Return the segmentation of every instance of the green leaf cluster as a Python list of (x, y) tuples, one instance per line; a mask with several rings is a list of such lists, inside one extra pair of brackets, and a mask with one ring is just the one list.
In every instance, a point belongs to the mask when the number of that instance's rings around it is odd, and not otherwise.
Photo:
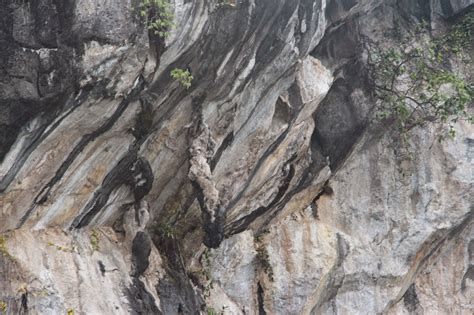
[(148, 29), (153, 31), (157, 35), (163, 38), (166, 38), (170, 35), (169, 30), (174, 27), (174, 15), (172, 6), (168, 0), (141, 0), (139, 8), (139, 12), (142, 17), (147, 17), (147, 25)]
[(204, 279), (203, 292), (203, 296), (206, 298), (210, 296), (210, 292), (214, 287), (214, 282), (211, 271), (212, 261), (212, 254), (209, 249), (206, 248), (203, 253), (201, 257), (201, 263), (202, 267), (201, 274), (202, 275)]
[(96, 230), (92, 230), (91, 234), (90, 235), (90, 244), (93, 252), (95, 251), (99, 251), (100, 248), (99, 243), (100, 241), (98, 232)]
[(223, 306), (221, 311), (219, 311), (212, 307), (208, 306), (206, 308), (206, 314), (209, 315), (224, 315), (226, 314), (225, 310), (229, 307), (227, 306)]
[(473, 122), (473, 118), (468, 111), (468, 107), (472, 104), (474, 97), (474, 85), (452, 70), (450, 60), (459, 60), (465, 65), (469, 63), (471, 58), (469, 54), (472, 43), (472, 32), (474, 24), (474, 12), (470, 12), (460, 23), (455, 25), (445, 36), (433, 39), (429, 35), (424, 24), (415, 29), (415, 34), (410, 34), (400, 41), (399, 46), (386, 49), (381, 49), (380, 43), (368, 44), (368, 54), (369, 64), (373, 70), (372, 77), (374, 81), (375, 93), (379, 100), (376, 114), (379, 119), (387, 119), (394, 120), (400, 132), (404, 133), (417, 126), (437, 122), (445, 123), (448, 127), (447, 134), (451, 136), (455, 136), (454, 123), (461, 119)]
[(236, 7), (236, 0), (218, 0), (217, 4), (219, 8), (220, 7), (225, 6)]
[(7, 242), (7, 237), (3, 235), (0, 235), (0, 254), (9, 259), (12, 261), (15, 261), (15, 259), (10, 253), (8, 249)]
[(189, 70), (185, 70), (178, 68), (176, 68), (172, 70), (170, 74), (172, 78), (178, 81), (181, 85), (187, 89), (189, 89), (191, 86), (193, 78)]
[(7, 304), (5, 301), (0, 300), (0, 312), (5, 313), (6, 313), (8, 305)]
[(176, 231), (174, 227), (168, 224), (164, 223), (159, 223), (154, 226), (154, 228), (155, 232), (161, 237), (167, 238), (171, 239), (175, 237), (176, 233)]

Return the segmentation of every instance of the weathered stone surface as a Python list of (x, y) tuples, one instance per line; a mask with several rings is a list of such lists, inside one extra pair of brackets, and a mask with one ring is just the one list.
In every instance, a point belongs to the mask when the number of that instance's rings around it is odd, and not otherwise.
[[(367, 37), (389, 47), (397, 30), (408, 32), (423, 18), (440, 34), (458, 17), (472, 9), (473, 0), (412, 1), (298, 0), (172, 1), (175, 25), (165, 40), (148, 30), (137, 9), (139, 0), (46, 0), (30, 1), (0, 0), (0, 217), (0, 313), (63, 314), (71, 310), (76, 314), (469, 314), (473, 312), (474, 255), (473, 196), (474, 128), (465, 122), (456, 123), (457, 138), (438, 144), (433, 126), (415, 129), (409, 141), (416, 154), (412, 159), (400, 153), (398, 140), (378, 123), (369, 119), (375, 103), (362, 43)], [(194, 78), (188, 90), (169, 76), (173, 68), (189, 69)], [(470, 76), (471, 68), (459, 70)]]
[[(131, 245), (118, 240), (113, 230), (108, 228), (76, 233), (67, 233), (58, 229), (47, 229), (39, 231), (33, 231), (19, 230), (9, 234), (6, 245), (12, 259), (3, 257), (0, 267), (2, 278), (2, 287), (5, 280), (11, 288), (2, 291), (1, 299), (8, 304), (8, 308), (14, 313), (23, 306), (24, 312), (34, 314), (66, 314), (68, 310), (81, 314), (102, 314), (106, 313), (123, 314), (129, 314), (135, 306), (126, 300), (126, 293), (133, 284), (129, 272), (131, 271), (130, 250)], [(146, 275), (151, 282), (158, 281), (157, 274), (160, 270), (160, 260), (155, 248), (155, 252)], [(145, 287), (154, 300), (159, 301), (153, 286)], [(10, 263), (5, 263), (5, 259), (11, 259)]]

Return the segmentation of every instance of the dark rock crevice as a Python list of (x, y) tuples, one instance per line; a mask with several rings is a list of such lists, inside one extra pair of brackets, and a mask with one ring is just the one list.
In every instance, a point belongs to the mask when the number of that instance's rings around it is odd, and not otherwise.
[(149, 265), (149, 258), (151, 251), (152, 242), (149, 236), (146, 232), (139, 231), (135, 236), (132, 242), (132, 270), (131, 275), (134, 277), (138, 277), (145, 272)]
[(264, 291), (262, 286), (259, 281), (257, 284), (257, 294), (258, 310), (258, 314), (261, 315), (265, 315), (267, 314), (265, 310), (264, 303)]
[(417, 295), (416, 291), (416, 287), (413, 283), (406, 292), (403, 297), (403, 301), (406, 309), (411, 313), (409, 314), (416, 314), (416, 312), (419, 307), (420, 302)]
[(156, 304), (154, 297), (149, 293), (142, 281), (138, 278), (134, 277), (131, 285), (124, 291), (128, 299), (131, 314), (137, 315), (146, 314), (156, 314), (158, 315), (165, 314), (167, 313), (162, 313)]
[(225, 150), (231, 145), (233, 140), (234, 140), (234, 136), (233, 132), (230, 132), (224, 139), (214, 155), (210, 163), (211, 172), (214, 170), (222, 155)]
[(470, 281), (474, 281), (474, 264), (471, 264), (467, 269), (461, 281), (461, 290), (464, 292), (466, 290), (467, 286), (467, 284), (466, 286), (468, 280)]
[(164, 314), (199, 314), (199, 310), (203, 309), (205, 304), (201, 295), (197, 293), (193, 286), (191, 279), (188, 275), (181, 255), (181, 251), (178, 240), (173, 237), (171, 237), (157, 233), (153, 235), (153, 242), (160, 252), (164, 260), (167, 274), (162, 278), (156, 286), (157, 293), (160, 298), (160, 307)]
[[(315, 121), (315, 127), (312, 139), (315, 148), (320, 148), (322, 155), (329, 158), (330, 166), (333, 172), (339, 168), (352, 150), (354, 146), (362, 136), (368, 125), (368, 110), (364, 112), (359, 107), (353, 100), (351, 96), (355, 88), (353, 82), (356, 78), (352, 76), (347, 79), (337, 79), (313, 116)], [(358, 75), (354, 71), (353, 76)]]
[(81, 214), (75, 218), (71, 225), (71, 228), (82, 228), (88, 226), (105, 205), (111, 193), (116, 189), (122, 185), (130, 187), (135, 199), (135, 208), (150, 190), (152, 185), (154, 176), (148, 161), (141, 157), (138, 157), (136, 152), (130, 150), (106, 176), (100, 188), (95, 192), (93, 197), (88, 203)]
[(201, 210), (203, 224), (204, 236), (203, 242), (207, 247), (212, 248), (218, 248), (224, 237), (225, 211), (223, 207), (219, 206), (211, 211), (208, 206), (206, 202), (206, 198), (204, 194), (203, 190), (196, 182), (192, 182), (194, 188), (197, 193), (197, 199), (199, 203)]

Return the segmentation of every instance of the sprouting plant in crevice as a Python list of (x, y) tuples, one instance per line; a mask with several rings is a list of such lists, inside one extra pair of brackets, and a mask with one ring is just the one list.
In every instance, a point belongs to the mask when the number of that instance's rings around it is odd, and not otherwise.
[(154, 226), (154, 230), (156, 234), (162, 238), (164, 238), (171, 239), (175, 237), (176, 232), (173, 226), (170, 225), (166, 223), (158, 223)]
[(256, 254), (257, 261), (260, 265), (264, 272), (267, 276), (269, 280), (273, 282), (274, 280), (274, 275), (273, 270), (268, 252), (264, 244), (263, 245), (263, 240), (264, 234), (270, 233), (268, 232), (270, 231), (266, 230), (256, 237), (255, 235), (254, 241), (256, 248), (257, 256)]
[(263, 242), (266, 235), (270, 234), (270, 230), (268, 228), (264, 228), (260, 233), (254, 235), (254, 243), (258, 246)]
[(73, 309), (69, 308), (68, 310), (67, 308), (66, 315), (74, 315), (75, 313)]
[(259, 246), (261, 247), (257, 247), (256, 252), (257, 250), (257, 257), (258, 261), (261, 265), (265, 274), (266, 274), (269, 280), (273, 282), (274, 280), (274, 276), (273, 269), (270, 262), (270, 258), (267, 249), (263, 246)]
[(218, 0), (217, 2), (217, 6), (219, 7), (228, 6), (232, 7), (236, 7), (236, 0)]
[(99, 245), (99, 241), (100, 241), (98, 232), (96, 230), (92, 230), (91, 234), (90, 235), (90, 244), (93, 252), (95, 251), (99, 251), (100, 247)]
[(173, 79), (178, 81), (181, 85), (187, 89), (191, 88), (193, 77), (189, 70), (179, 69), (181, 68), (176, 68), (172, 70), (170, 74)]
[(3, 235), (0, 235), (0, 254), (1, 254), (5, 257), (11, 260), (11, 261), (15, 261), (15, 257), (12, 255), (10, 253), (7, 246), (7, 237)]
[(60, 251), (64, 252), (71, 253), (75, 251), (75, 248), (73, 247), (67, 247), (59, 245), (56, 244), (52, 242), (48, 242), (48, 246), (53, 247), (57, 250)]
[(206, 306), (206, 314), (209, 315), (226, 315), (225, 310), (229, 308), (229, 307), (224, 305), (223, 307), (222, 305), (222, 310), (220, 311), (216, 310), (214, 307)]
[(206, 248), (202, 255), (201, 260), (202, 269), (201, 273), (204, 278), (205, 284), (204, 282), (203, 295), (205, 298), (209, 297), (210, 293), (210, 292), (213, 288), (213, 280), (211, 270), (210, 270), (212, 262), (211, 261), (212, 255), (209, 249)]
[(444, 37), (432, 38), (425, 24), (421, 24), (414, 32), (401, 39), (397, 46), (384, 49), (383, 44), (372, 42), (367, 39), (365, 43), (371, 75), (374, 85), (374, 90), (377, 97), (376, 119), (393, 122), (397, 128), (402, 142), (408, 142), (407, 133), (415, 127), (436, 123), (442, 123), (448, 125), (447, 130), (440, 135), (440, 139), (450, 136), (454, 137), (455, 133), (454, 124), (460, 120), (474, 122), (473, 116), (469, 113), (468, 108), (474, 100), (474, 85), (453, 70), (452, 62), (458, 62), (462, 64), (469, 64), (471, 57), (469, 53), (472, 42), (472, 33), (474, 25), (474, 12), (471, 12), (459, 23), (454, 26)]
[(170, 33), (170, 29), (174, 27), (174, 15), (172, 5), (168, 0), (140, 0), (139, 8), (139, 12), (141, 16), (147, 18), (147, 25), (148, 29), (154, 32), (154, 34), (158, 35), (163, 38), (167, 38)]
[(8, 306), (6, 302), (2, 300), (0, 300), (0, 312), (2, 313), (6, 313), (7, 311)]

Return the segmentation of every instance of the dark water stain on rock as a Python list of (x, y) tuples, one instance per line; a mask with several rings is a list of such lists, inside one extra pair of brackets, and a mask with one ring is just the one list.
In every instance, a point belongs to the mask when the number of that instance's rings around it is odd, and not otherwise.
[(140, 275), (145, 272), (149, 265), (149, 256), (151, 252), (151, 245), (152, 243), (150, 237), (145, 232), (139, 231), (133, 240), (132, 245), (132, 276), (136, 277)]

